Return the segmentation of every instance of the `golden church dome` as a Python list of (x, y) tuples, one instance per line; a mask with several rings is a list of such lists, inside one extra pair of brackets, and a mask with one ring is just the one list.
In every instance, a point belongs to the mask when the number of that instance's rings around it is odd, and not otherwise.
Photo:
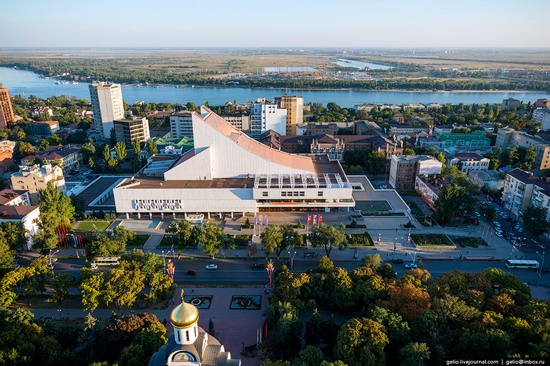
[(199, 316), (198, 309), (194, 305), (184, 302), (184, 291), (182, 290), (181, 294), (182, 302), (177, 306), (173, 309), (170, 315), (170, 320), (173, 326), (180, 328), (185, 328), (189, 327), (198, 322)]

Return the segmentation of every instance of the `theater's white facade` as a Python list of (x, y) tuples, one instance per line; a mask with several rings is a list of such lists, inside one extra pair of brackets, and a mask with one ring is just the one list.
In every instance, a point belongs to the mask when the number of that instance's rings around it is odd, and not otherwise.
[(240, 214), (269, 211), (323, 211), (346, 210), (354, 206), (351, 186), (339, 162), (329, 160), (327, 156), (301, 156), (278, 151), (256, 141), (240, 131), (204, 106), (200, 112), (192, 115), (195, 148), (176, 160), (163, 160), (163, 156), (153, 157), (153, 162), (133, 177), (123, 181), (114, 190), (115, 205), (118, 213), (130, 215), (169, 215), (174, 216), (180, 213), (223, 214)]

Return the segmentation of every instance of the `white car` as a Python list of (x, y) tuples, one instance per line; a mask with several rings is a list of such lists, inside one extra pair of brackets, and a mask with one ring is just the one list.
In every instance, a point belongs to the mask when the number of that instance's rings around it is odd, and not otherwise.
[(218, 268), (217, 264), (209, 264), (207, 265), (206, 265), (205, 269), (210, 270), (214, 270)]
[(496, 236), (502, 238), (503, 237), (503, 233), (501, 231), (497, 231), (495, 234)]
[(407, 263), (406, 265), (405, 263), (405, 268), (410, 269), (414, 269), (418, 268), (418, 265), (414, 263)]
[(500, 222), (496, 221), (493, 221), (493, 225), (496, 227), (499, 227), (500, 229), (501, 225)]

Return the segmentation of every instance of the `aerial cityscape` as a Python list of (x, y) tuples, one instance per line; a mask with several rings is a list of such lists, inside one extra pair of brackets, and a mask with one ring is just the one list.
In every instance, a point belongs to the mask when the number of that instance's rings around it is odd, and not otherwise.
[(30, 0), (3, 4), (0, 43), (0, 365), (185, 366), (345, 366), (550, 365), (550, 198), (550, 49), (548, 44), (550, 4), (543, 0), (465, 0), (459, 3), (425, 0), (374, 2), (370, 1), (253, 3), (245, 0), (161, 1), (98, 1), (81, 6), (75, 2)]

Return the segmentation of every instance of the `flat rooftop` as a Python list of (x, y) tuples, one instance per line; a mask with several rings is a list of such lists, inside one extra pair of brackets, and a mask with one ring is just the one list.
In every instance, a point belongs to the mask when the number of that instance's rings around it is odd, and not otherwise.
[(138, 176), (133, 179), (128, 178), (118, 186), (127, 189), (203, 189), (210, 188), (214, 189), (219, 188), (226, 188), (239, 189), (248, 188), (250, 189), (254, 187), (254, 178), (223, 178), (208, 180), (164, 180), (163, 178), (159, 178), (144, 176)]

